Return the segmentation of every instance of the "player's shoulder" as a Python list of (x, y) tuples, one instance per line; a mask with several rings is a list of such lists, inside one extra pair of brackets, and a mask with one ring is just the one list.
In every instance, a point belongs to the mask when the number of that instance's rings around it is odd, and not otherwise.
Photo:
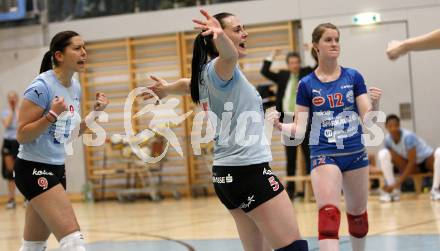
[(357, 69), (348, 67), (342, 67), (341, 65), (341, 69), (344, 75), (345, 74), (353, 77), (361, 75), (361, 74)]
[(301, 79), (299, 82), (300, 83), (307, 83), (305, 84), (312, 82), (313, 82), (314, 78), (314, 73), (313, 71), (303, 77)]

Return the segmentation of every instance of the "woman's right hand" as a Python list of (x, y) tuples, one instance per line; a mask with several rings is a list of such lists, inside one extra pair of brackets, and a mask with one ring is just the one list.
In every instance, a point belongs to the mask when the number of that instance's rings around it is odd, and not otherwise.
[(67, 111), (67, 107), (65, 103), (64, 102), (64, 98), (62, 97), (55, 97), (52, 101), (51, 107), (50, 109), (58, 115), (59, 115), (65, 111)]

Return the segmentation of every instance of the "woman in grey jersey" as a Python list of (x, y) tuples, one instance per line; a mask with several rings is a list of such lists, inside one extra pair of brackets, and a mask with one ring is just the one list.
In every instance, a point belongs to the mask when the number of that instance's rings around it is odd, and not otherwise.
[[(261, 98), (255, 88), (246, 78), (238, 67), (238, 59), (246, 55), (246, 42), (248, 34), (236, 16), (228, 13), (220, 13), (211, 17), (206, 11), (200, 10), (206, 20), (192, 20), (202, 32), (195, 38), (192, 65), (192, 79), (182, 79), (170, 84), (159, 78), (151, 77), (157, 82), (148, 88), (161, 98), (171, 94), (183, 95), (190, 94), (193, 101), (211, 114), (210, 121), (216, 128), (213, 170), (213, 181), (216, 193), (221, 201), (229, 210), (235, 221), (243, 247), (246, 251), (265, 250), (308, 250), (307, 242), (301, 239), (292, 205), (287, 194), (278, 179), (272, 172), (268, 164), (272, 159), (270, 148), (265, 137), (264, 117)], [(144, 93), (145, 98), (151, 98), (150, 94)]]
[[(86, 128), (85, 121), (80, 121), (79, 115), (81, 94), (80, 83), (72, 76), (76, 72), (84, 72), (87, 56), (82, 38), (75, 31), (64, 31), (55, 35), (50, 44), (50, 49), (45, 55), (41, 64), (40, 73), (26, 90), (19, 112), (17, 139), (21, 145), (14, 168), (16, 183), (18, 188), (29, 202), (26, 211), (24, 234), (24, 240), (20, 251), (43, 251), (46, 247), (46, 241), (52, 232), (59, 242), (62, 251), (85, 251), (83, 236), (66, 192), (65, 159), (65, 148), (64, 144), (68, 142), (74, 128), (79, 125), (81, 134)], [(103, 93), (97, 93), (94, 111), (102, 111), (109, 102)]]

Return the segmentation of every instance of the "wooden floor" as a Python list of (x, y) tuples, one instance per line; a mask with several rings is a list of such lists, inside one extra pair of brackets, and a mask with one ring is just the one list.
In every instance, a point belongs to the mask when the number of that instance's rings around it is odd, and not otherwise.
[[(140, 201), (133, 203), (103, 202), (97, 203), (75, 203), (74, 207), (84, 234), (88, 243), (104, 241), (123, 241), (172, 239), (176, 240), (231, 239), (237, 239), (237, 233), (232, 219), (226, 210), (215, 197), (195, 199), (183, 199), (179, 201), (168, 199), (158, 203), (146, 201)], [(438, 235), (440, 231), (440, 202), (431, 202), (426, 193), (418, 196), (412, 195), (405, 195), (400, 202), (382, 204), (377, 201), (377, 197), (370, 197), (368, 212), (370, 220), (370, 229), (369, 236), (396, 235), (421, 235), (425, 234)], [(21, 204), (14, 210), (6, 210), (1, 204), (0, 213), (0, 250), (18, 250), (21, 242), (24, 222), (24, 208)], [(301, 232), (303, 236), (312, 238), (316, 237), (317, 231), (316, 217), (317, 213), (316, 205), (311, 203), (294, 202), (297, 214)], [(340, 233), (342, 236), (347, 235), (346, 220), (343, 216)], [(58, 248), (58, 244), (52, 236), (49, 241), (49, 250)]]

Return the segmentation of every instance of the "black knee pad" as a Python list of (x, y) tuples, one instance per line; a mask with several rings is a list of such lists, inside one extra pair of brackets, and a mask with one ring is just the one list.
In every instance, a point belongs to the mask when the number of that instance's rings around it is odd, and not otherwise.
[(295, 241), (289, 245), (285, 247), (278, 249), (274, 250), (277, 251), (308, 251), (308, 244), (306, 240), (297, 240)]

